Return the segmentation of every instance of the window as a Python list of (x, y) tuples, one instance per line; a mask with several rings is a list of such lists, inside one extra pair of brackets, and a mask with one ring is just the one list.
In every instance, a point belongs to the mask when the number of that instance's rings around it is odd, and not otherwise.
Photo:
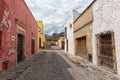
[(70, 24), (70, 30), (72, 28), (72, 24)]
[(65, 38), (67, 38), (67, 27), (65, 27)]
[(0, 30), (0, 51), (2, 48), (2, 32)]

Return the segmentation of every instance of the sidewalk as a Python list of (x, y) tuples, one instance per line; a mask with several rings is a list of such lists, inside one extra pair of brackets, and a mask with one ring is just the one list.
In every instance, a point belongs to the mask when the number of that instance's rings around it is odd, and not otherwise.
[(97, 75), (98, 76), (104, 76), (102, 77), (106, 76), (104, 77), (108, 76), (109, 78), (109, 76), (113, 76), (113, 79), (109, 79), (112, 80), (120, 80), (120, 76), (117, 74), (113, 73), (108, 70), (106, 70), (102, 68), (99, 66), (95, 65), (92, 63), (91, 63), (85, 59), (79, 56), (77, 56), (71, 55), (63, 50), (60, 50), (61, 54), (62, 52), (64, 56), (65, 56), (74, 63), (78, 66), (86, 69), (86, 70), (91, 72), (92, 75), (92, 73)]

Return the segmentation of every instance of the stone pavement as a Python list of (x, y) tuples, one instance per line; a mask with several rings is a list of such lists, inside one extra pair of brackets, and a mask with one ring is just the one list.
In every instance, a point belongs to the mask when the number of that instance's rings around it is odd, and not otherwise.
[[(50, 47), (49, 47), (41, 51), (40, 53), (36, 54), (35, 54), (29, 58), (17, 65), (13, 68), (5, 71), (0, 74), (0, 80), (119, 80), (116, 75), (114, 75), (111, 73), (106, 72), (94, 66), (92, 66), (92, 64), (89, 65), (88, 62), (78, 63), (77, 63), (72, 60), (71, 62), (71, 59), (75, 59), (74, 58), (66, 57), (64, 51), (54, 46)], [(91, 65), (92, 67), (90, 67)]]

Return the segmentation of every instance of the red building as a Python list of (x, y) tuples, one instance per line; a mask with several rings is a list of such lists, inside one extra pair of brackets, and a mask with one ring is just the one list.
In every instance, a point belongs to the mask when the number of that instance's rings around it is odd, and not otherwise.
[(13, 66), (17, 63), (21, 62), (21, 61), (35, 53), (36, 53), (37, 49), (37, 24), (34, 18), (24, 1), (25, 0), (0, 0), (0, 71), (1, 71), (5, 69), (9, 68)]

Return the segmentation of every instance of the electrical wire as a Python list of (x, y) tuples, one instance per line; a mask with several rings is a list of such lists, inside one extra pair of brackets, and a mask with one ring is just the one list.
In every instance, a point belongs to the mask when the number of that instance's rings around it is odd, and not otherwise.
[(66, 9), (68, 8), (57, 7), (59, 6), (54, 5), (49, 2), (48, 2), (41, 0), (43, 2), (51, 6), (62, 9)]
[[(68, 9), (69, 8), (64, 8), (54, 5), (49, 2), (41, 0), (40, 0), (41, 2), (53, 7), (58, 8), (64, 10)], [(37, 4), (35, 2), (31, 0), (32, 3)]]

